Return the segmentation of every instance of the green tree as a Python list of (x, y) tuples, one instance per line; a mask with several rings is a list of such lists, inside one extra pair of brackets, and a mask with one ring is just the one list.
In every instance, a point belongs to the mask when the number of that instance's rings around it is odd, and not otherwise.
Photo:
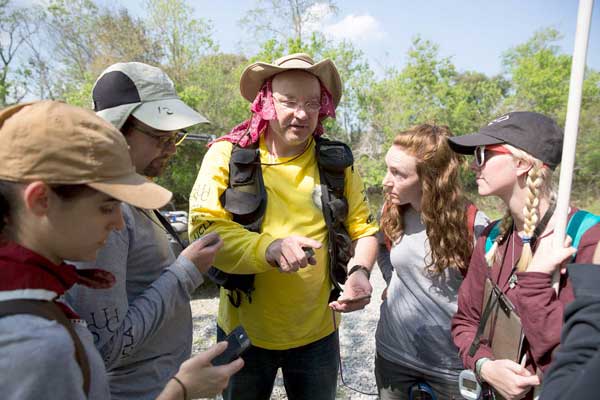
[[(561, 37), (559, 32), (552, 28), (548, 28), (535, 33), (528, 41), (509, 50), (503, 55), (503, 63), (511, 83), (510, 93), (503, 108), (507, 111), (516, 110), (524, 110), (540, 112), (555, 119), (563, 127), (566, 116), (572, 59), (570, 55), (562, 54), (556, 43)], [(587, 69), (584, 82), (581, 107), (579, 136), (575, 169), (574, 187), (577, 193), (573, 197), (578, 197), (579, 193), (590, 192), (590, 188), (595, 188), (599, 181), (597, 170), (600, 165), (600, 154), (597, 150), (600, 146), (600, 122), (597, 114), (600, 109), (600, 73)]]
[(373, 85), (370, 94), (370, 105), (373, 116), (372, 123), (374, 131), (383, 133), (386, 142), (390, 142), (394, 135), (399, 131), (415, 124), (428, 121), (444, 124), (448, 124), (450, 111), (447, 102), (451, 94), (452, 83), (457, 74), (454, 66), (448, 58), (440, 58), (439, 53), (439, 47), (431, 42), (418, 37), (413, 40), (412, 45), (408, 52), (408, 59), (405, 67), (400, 71), (393, 69), (387, 71), (385, 78)]
[(164, 57), (161, 63), (165, 70), (177, 85), (185, 85), (189, 80), (189, 74), (205, 55), (212, 54), (217, 51), (217, 47), (212, 38), (212, 25), (206, 20), (193, 17), (193, 7), (183, 0), (146, 0), (146, 5), (148, 12), (147, 20), (152, 32), (152, 36), (156, 42), (162, 44)]
[(99, 7), (90, 0), (53, 0), (48, 7), (49, 16), (47, 25), (46, 36), (51, 43), (50, 52), (37, 58), (47, 63), (40, 66), (50, 65), (53, 72), (53, 86), (47, 90), (55, 96), (81, 106), (89, 107), (91, 103), (90, 90), (97, 76), (108, 66), (117, 62), (139, 61), (155, 65), (159, 63), (164, 53), (160, 42), (152, 38), (147, 25), (142, 19), (132, 17), (126, 9), (120, 8), (113, 10)]
[(385, 77), (371, 87), (368, 103), (371, 116), (371, 127), (361, 143), (361, 171), (368, 185), (379, 186), (386, 168), (381, 161), (388, 147), (397, 133), (414, 125), (426, 122), (449, 126), (456, 134), (471, 133), (491, 118), (506, 94), (508, 83), (500, 77), (489, 78), (483, 74), (475, 72), (458, 73), (450, 58), (440, 57), (439, 46), (416, 36), (408, 52), (408, 60), (405, 67), (400, 71), (393, 69), (388, 70)]
[(337, 13), (338, 9), (333, 0), (257, 0), (254, 8), (248, 11), (245, 17), (240, 20), (240, 24), (255, 38), (257, 34), (265, 39), (275, 39), (276, 41), (285, 43), (289, 39), (299, 41), (310, 36), (314, 31), (314, 29), (323, 18), (328, 15)]
[[(202, 125), (191, 128), (191, 133), (200, 133), (215, 137), (221, 136), (249, 116), (249, 103), (239, 95), (239, 78), (242, 69), (247, 63), (246, 59), (238, 55), (216, 54), (203, 57), (195, 68), (189, 72), (188, 81), (193, 82), (185, 86), (179, 93), (184, 102), (197, 110), (212, 122), (208, 125)], [(158, 181), (172, 190), (175, 196), (175, 203), (183, 207), (187, 205), (189, 192), (195, 180), (203, 157), (206, 151), (206, 143), (190, 141), (186, 140), (178, 149), (168, 168)]]
[(4, 107), (13, 102), (18, 102), (27, 94), (28, 86), (27, 79), (31, 73), (25, 66), (20, 64), (20, 59), (27, 47), (28, 40), (36, 35), (39, 23), (38, 19), (40, 16), (33, 7), (29, 10), (22, 8), (16, 8), (10, 4), (10, 0), (0, 0), (0, 107)]

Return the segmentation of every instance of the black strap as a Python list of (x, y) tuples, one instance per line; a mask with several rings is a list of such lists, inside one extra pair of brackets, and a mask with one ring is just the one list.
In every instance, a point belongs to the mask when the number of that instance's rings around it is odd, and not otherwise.
[(540, 222), (536, 227), (533, 233), (530, 244), (532, 248), (535, 246), (537, 240), (542, 233), (545, 229), (549, 221), (552, 216), (556, 206), (556, 202), (552, 202), (542, 218)]
[(490, 295), (486, 303), (486, 305), (482, 313), (477, 331), (470, 348), (469, 352), (469, 356), (473, 357), (478, 349), (480, 344), (481, 338), (485, 329), (487, 321), (499, 298), (494, 291), (494, 285), (492, 281), (492, 290), (490, 291)]
[(35, 315), (48, 320), (55, 321), (62, 325), (68, 332), (74, 344), (75, 350), (75, 358), (81, 370), (83, 378), (83, 389), (86, 396), (89, 396), (90, 382), (90, 369), (89, 362), (82, 344), (70, 321), (58, 305), (53, 302), (49, 301), (22, 299), (24, 300), (16, 300), (0, 301), (0, 317), (21, 314), (28, 314)]
[(158, 210), (153, 210), (154, 213), (157, 218), (161, 224), (167, 231), (178, 243), (181, 247), (183, 251), (187, 246), (181, 239), (170, 223)]
[[(498, 300), (498, 296), (495, 296), (493, 288), (499, 286), (493, 280), (491, 274), (490, 269), (487, 269), (486, 274), (486, 279), (489, 279), (492, 285), (492, 289), (490, 292), (490, 296), (482, 313), (476, 334), (471, 345), (468, 356), (473, 357), (478, 349), (480, 344), (481, 338), (484, 332), (486, 323), (493, 308)], [(504, 249), (502, 260), (500, 265), (500, 269), (498, 279), (502, 273), (502, 269), (510, 244), (507, 239)], [(512, 228), (509, 235), (505, 235), (504, 239), (510, 237), (514, 233)], [(496, 299), (492, 304), (492, 297)], [(513, 272), (515, 267), (513, 265)], [(484, 282), (484, 289), (485, 287), (485, 280)]]

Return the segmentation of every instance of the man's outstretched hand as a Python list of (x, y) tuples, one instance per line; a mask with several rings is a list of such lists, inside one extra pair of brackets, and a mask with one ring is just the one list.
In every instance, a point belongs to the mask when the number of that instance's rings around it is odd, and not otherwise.
[(345, 288), (341, 296), (337, 300), (330, 303), (329, 307), (338, 312), (350, 312), (362, 309), (368, 304), (369, 305), (372, 292), (372, 287), (366, 274), (360, 270), (351, 274), (348, 278), (344, 286)]
[(265, 254), (267, 262), (275, 267), (279, 268), (281, 272), (289, 273), (296, 272), (301, 268), (316, 264), (316, 259), (312, 256), (308, 257), (303, 248), (313, 248), (317, 249), (322, 247), (321, 243), (315, 240), (301, 236), (290, 236), (283, 239), (278, 239), (271, 243), (267, 249)]

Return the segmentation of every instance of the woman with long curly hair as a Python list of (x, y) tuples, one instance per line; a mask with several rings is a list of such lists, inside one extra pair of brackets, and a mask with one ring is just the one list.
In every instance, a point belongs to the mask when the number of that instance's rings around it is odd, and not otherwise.
[[(449, 139), (451, 148), (458, 153), (476, 155), (472, 164), (480, 196), (498, 196), (506, 206), (506, 215), (488, 227), (477, 242), (469, 266), (469, 272), (459, 292), (458, 310), (452, 321), (452, 336), (466, 367), (475, 371), (479, 381), (489, 384), (497, 394), (506, 399), (533, 398), (534, 387), (540, 384), (540, 378), (550, 364), (553, 354), (559, 343), (565, 305), (574, 299), (571, 280), (565, 272), (561, 274), (558, 295), (551, 284), (554, 267), (539, 261), (551, 255), (544, 248), (544, 242), (553, 240), (555, 220), (553, 213), (555, 196), (552, 189), (552, 173), (561, 160), (563, 132), (551, 118), (532, 112), (512, 112), (494, 120), (474, 134)], [(494, 354), (489, 337), (483, 337), (478, 329), (481, 324), (483, 303), (488, 304), (488, 298), (484, 298), (486, 279), (492, 282), (512, 305), (521, 322), (524, 339), (519, 356), (511, 360), (499, 353)], [(567, 232), (572, 237), (576, 263), (589, 263), (600, 238), (600, 227), (597, 216), (571, 207)], [(506, 331), (502, 325), (496, 325), (494, 336)], [(520, 347), (517, 343), (513, 349), (516, 354)]]
[(381, 309), (376, 335), (376, 354), (375, 370), (379, 394), (382, 400), (410, 398), (409, 392), (417, 388), (434, 391), (436, 399), (459, 399), (458, 376), (463, 367), (450, 335), (450, 321), (457, 308), (457, 292), (466, 272), (475, 238), (484, 228), (488, 221), (486, 216), (469, 203), (463, 194), (459, 177), (461, 158), (449, 148), (448, 139), (452, 134), (448, 127), (422, 124), (398, 134), (386, 156), (387, 172), (383, 181), (385, 200), (381, 220), (381, 229), (390, 249), (381, 247), (378, 262), (383, 269), (387, 266), (393, 268)]

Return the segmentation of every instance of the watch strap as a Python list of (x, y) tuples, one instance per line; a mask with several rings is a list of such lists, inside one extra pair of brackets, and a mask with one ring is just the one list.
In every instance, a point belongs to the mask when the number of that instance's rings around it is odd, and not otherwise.
[(352, 266), (348, 272), (348, 276), (352, 275), (355, 272), (361, 270), (365, 273), (368, 279), (370, 278), (370, 270), (366, 267), (363, 265), (358, 264), (353, 266)]

